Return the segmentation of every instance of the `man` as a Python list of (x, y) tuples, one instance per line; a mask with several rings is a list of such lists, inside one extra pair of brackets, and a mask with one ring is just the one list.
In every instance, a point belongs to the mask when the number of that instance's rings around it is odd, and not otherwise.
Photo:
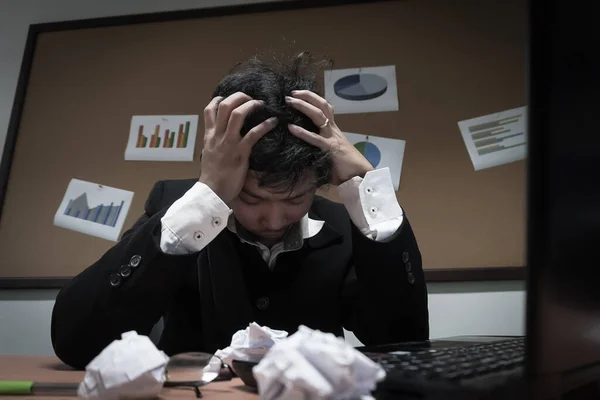
[[(199, 179), (157, 182), (147, 200), (144, 215), (95, 263), (70, 281), (58, 295), (52, 317), (52, 341), (56, 354), (66, 363), (81, 369), (123, 331), (133, 330), (147, 335), (158, 320), (164, 317), (164, 329), (158, 346), (168, 354), (190, 351), (213, 352), (228, 345), (233, 334), (253, 322), (293, 333), (300, 324), (341, 336), (345, 327), (366, 344), (428, 339), (427, 295), (418, 246), (409, 223), (397, 201), (388, 168), (377, 170), (349, 143), (335, 123), (332, 107), (315, 92), (315, 76), (301, 72), (302, 56), (289, 68), (275, 68), (255, 60), (242, 64), (222, 80), (204, 111), (205, 132)], [(315, 196), (316, 188), (325, 184), (337, 185), (343, 205)]]

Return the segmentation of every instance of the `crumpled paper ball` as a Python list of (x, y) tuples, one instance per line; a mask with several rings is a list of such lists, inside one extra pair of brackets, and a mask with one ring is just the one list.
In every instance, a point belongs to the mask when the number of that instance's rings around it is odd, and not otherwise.
[(298, 331), (284, 340), (276, 343), (253, 370), (261, 398), (266, 400), (313, 399), (345, 399), (370, 398), (371, 391), (375, 389), (377, 383), (385, 378), (386, 374), (383, 368), (355, 349), (342, 338), (303, 326), (300, 326)]
[(230, 346), (216, 352), (215, 356), (219, 357), (225, 363), (231, 365), (231, 360), (238, 360), (255, 362), (259, 362), (272, 346), (286, 338), (289, 334), (285, 331), (270, 329), (269, 327), (261, 326), (253, 321), (247, 328), (238, 331), (232, 336), (232, 340)]
[(95, 358), (86, 367), (86, 374), (78, 389), (78, 396), (86, 398), (115, 399), (138, 399), (155, 398), (161, 390), (166, 379), (165, 368), (169, 360), (168, 356), (157, 348), (147, 336), (139, 335), (134, 331), (122, 333), (122, 338), (111, 343)]

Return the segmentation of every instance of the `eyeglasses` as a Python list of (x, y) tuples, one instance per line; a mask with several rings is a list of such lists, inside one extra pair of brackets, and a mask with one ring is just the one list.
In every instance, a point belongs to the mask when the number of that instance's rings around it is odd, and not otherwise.
[(215, 381), (224, 381), (231, 380), (234, 374), (230, 367), (226, 364), (218, 357), (212, 354), (199, 352), (188, 352), (175, 355), (169, 360), (166, 370), (166, 380), (163, 386), (169, 388), (193, 388), (197, 398), (203, 398), (199, 388)]

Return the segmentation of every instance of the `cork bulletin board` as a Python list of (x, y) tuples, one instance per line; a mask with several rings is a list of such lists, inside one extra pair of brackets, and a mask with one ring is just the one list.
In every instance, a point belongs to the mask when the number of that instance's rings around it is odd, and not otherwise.
[[(72, 177), (135, 192), (124, 230), (142, 214), (146, 198), (156, 180), (198, 177), (203, 130), (202, 112), (216, 83), (235, 64), (263, 50), (288, 54), (305, 50), (332, 58), (335, 69), (395, 65), (399, 111), (337, 115), (336, 122), (345, 131), (406, 140), (401, 182), (396, 196), (409, 218), (418, 240), (428, 281), (518, 279), (524, 278), (525, 248), (525, 162), (519, 161), (475, 172), (456, 122), (526, 105), (526, 1), (482, 2), (478, 0), (406, 0), (402, 1), (338, 2), (286, 2), (31, 25), (3, 159), (0, 180), (0, 287), (58, 287), (98, 259), (114, 243), (55, 226), (52, 220)], [(133, 115), (199, 115), (195, 154), (192, 162), (126, 161), (123, 156)], [(321, 194), (337, 201), (334, 188)]]

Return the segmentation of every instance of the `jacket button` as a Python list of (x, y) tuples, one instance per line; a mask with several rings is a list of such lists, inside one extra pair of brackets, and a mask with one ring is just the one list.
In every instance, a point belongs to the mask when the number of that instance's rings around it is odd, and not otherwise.
[(269, 306), (269, 301), (268, 297), (263, 296), (263, 297), (258, 298), (256, 302), (256, 305), (259, 310), (264, 310), (268, 308)]
[(407, 263), (410, 258), (409, 253), (406, 251), (404, 251), (402, 255), (402, 259), (404, 263)]
[(109, 282), (112, 287), (117, 287), (121, 284), (122, 280), (121, 276), (119, 274), (115, 273), (114, 273), (109, 276)]
[(405, 265), (405, 270), (408, 274), (409, 273), (412, 271), (412, 266), (411, 262), (407, 262)]
[(126, 278), (130, 276), (132, 272), (132, 268), (128, 265), (123, 265), (120, 267), (119, 274), (121, 277)]
[(142, 258), (142, 257), (138, 255), (133, 255), (135, 256), (132, 256), (129, 262), (129, 266), (133, 268), (135, 268), (139, 266), (141, 262)]
[(415, 278), (413, 274), (412, 273), (408, 273), (407, 279), (410, 285), (414, 284), (415, 280)]

